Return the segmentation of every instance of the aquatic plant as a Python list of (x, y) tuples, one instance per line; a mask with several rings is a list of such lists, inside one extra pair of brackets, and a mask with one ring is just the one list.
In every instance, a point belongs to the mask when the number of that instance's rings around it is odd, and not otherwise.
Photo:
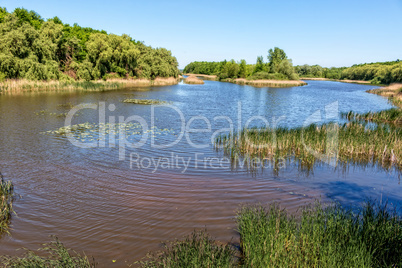
[[(319, 160), (315, 156), (312, 151), (333, 157), (339, 162), (346, 164), (350, 162), (358, 164), (365, 164), (372, 163), (387, 168), (394, 167), (400, 170), (402, 167), (402, 129), (383, 126), (369, 127), (352, 121), (351, 123), (340, 125), (335, 124), (313, 125), (291, 129), (285, 128), (279, 128), (275, 129), (265, 128), (260, 129), (256, 128), (244, 129), (239, 133), (229, 134), (218, 136), (215, 141), (215, 145), (217, 149), (221, 149), (234, 160), (240, 157), (251, 159), (254, 158), (288, 158), (295, 157), (302, 165), (310, 167)], [(332, 135), (337, 135), (335, 139), (330, 139)]]
[(55, 241), (50, 243), (42, 245), (44, 246), (37, 251), (41, 253), (39, 255), (35, 252), (27, 249), (23, 257), (16, 257), (4, 256), (0, 257), (1, 262), (3, 266), (1, 267), (7, 267), (24, 268), (28, 267), (61, 268), (89, 268), (96, 267), (96, 264), (93, 259), (89, 261), (89, 259), (85, 254), (81, 255), (72, 250), (67, 248), (61, 243), (56, 236)]
[(141, 266), (146, 268), (157, 267), (181, 268), (184, 267), (211, 267), (209, 268), (217, 267), (234, 267), (235, 265), (234, 249), (229, 245), (220, 245), (215, 241), (204, 231), (196, 232), (195, 230), (191, 235), (187, 236), (183, 241), (176, 240), (176, 241), (165, 244), (165, 250), (157, 253), (149, 254), (146, 260), (140, 262)]
[(8, 228), (10, 219), (13, 212), (13, 208), (12, 204), (13, 200), (13, 184), (9, 181), (5, 181), (1, 173), (0, 174), (0, 234), (6, 232), (8, 232)]
[(142, 104), (140, 105), (155, 105), (166, 104), (169, 102), (165, 101), (158, 100), (144, 99), (126, 99), (122, 101), (124, 102), (122, 103)]
[(356, 212), (336, 205), (329, 206), (325, 208), (319, 204), (304, 208), (299, 218), (289, 216), (285, 210), (281, 210), (278, 205), (272, 205), (267, 209), (261, 206), (245, 206), (238, 211), (237, 224), (241, 239), (242, 263), (244, 267), (402, 267), (402, 219), (394, 212), (390, 212), (386, 206), (377, 205), (373, 202), (369, 202)]
[(189, 84), (204, 84), (204, 81), (200, 79), (194, 75), (192, 75), (188, 76), (188, 77), (184, 79), (184, 83)]
[(390, 109), (378, 112), (356, 113), (352, 111), (351, 111), (347, 113), (341, 113), (341, 116), (349, 120), (355, 120), (359, 121), (361, 120), (370, 122), (381, 123), (387, 123), (391, 124), (400, 125), (402, 124), (402, 109), (398, 108), (392, 108)]

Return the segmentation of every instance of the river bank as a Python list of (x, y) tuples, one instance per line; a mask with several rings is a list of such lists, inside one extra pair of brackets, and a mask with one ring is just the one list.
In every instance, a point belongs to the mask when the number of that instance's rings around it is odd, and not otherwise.
[(347, 80), (349, 79), (341, 80), (337, 79), (321, 78), (314, 78), (302, 77), (299, 79), (304, 80), (322, 81), (329, 81), (342, 82), (347, 83), (364, 84), (371, 84), (371, 82), (370, 81), (358, 80)]
[(55, 80), (51, 81), (45, 81), (19, 80), (10, 79), (0, 82), (0, 94), (20, 94), (30, 92), (45, 92), (68, 91), (78, 90), (87, 91), (103, 91), (136, 87), (139, 88), (144, 88), (152, 86), (166, 86), (178, 84), (179, 80), (178, 78), (170, 77), (168, 78), (157, 78), (153, 80), (147, 79), (117, 79), (88, 81), (59, 81)]
[(402, 84), (400, 83), (395, 83), (388, 86), (379, 88), (377, 89), (368, 90), (367, 92), (378, 95), (382, 96), (387, 97), (392, 101), (392, 103), (400, 108), (402, 108)]

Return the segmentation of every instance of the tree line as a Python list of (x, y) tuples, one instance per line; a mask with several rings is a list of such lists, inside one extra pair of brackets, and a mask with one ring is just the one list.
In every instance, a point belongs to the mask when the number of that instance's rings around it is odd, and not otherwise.
[(350, 67), (330, 68), (324, 68), (318, 65), (309, 65), (295, 66), (296, 72), (302, 77), (317, 77), (333, 79), (341, 79), (360, 80), (369, 81), (373, 84), (388, 84), (393, 83), (402, 82), (402, 62), (398, 60), (394, 61), (384, 62), (369, 63), (354, 65)]
[(183, 71), (185, 73), (191, 73), (211, 75), (217, 75), (220, 80), (223, 80), (229, 78), (233, 79), (240, 78), (245, 78), (254, 80), (261, 79), (292, 80), (298, 80), (299, 77), (294, 68), (291, 61), (283, 50), (277, 47), (268, 51), (267, 62), (264, 62), (264, 56), (258, 56), (255, 64), (248, 64), (243, 58), (241, 61), (237, 62), (233, 59), (229, 61), (225, 60), (220, 62), (192, 62), (185, 67)]
[(164, 48), (153, 48), (133, 39), (127, 35), (116, 35), (86, 27), (82, 27), (76, 24), (71, 25), (63, 23), (58, 17), (45, 20), (36, 12), (17, 7), (11, 14), (4, 8), (0, 7), (0, 80), (7, 78), (14, 79), (45, 80), (92, 80), (104, 78), (142, 78), (153, 79), (157, 77), (177, 77), (179, 73), (177, 60), (170, 51)]

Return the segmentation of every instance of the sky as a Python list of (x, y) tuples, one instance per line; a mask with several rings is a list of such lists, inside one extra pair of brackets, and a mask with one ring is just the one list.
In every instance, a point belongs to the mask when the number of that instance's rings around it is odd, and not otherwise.
[(262, 55), (267, 60), (268, 49), (275, 47), (282, 48), (295, 65), (310, 64), (318, 64), (325, 67), (339, 67), (368, 62), (387, 61), (402, 59), (402, 0), (281, 0), (249, 1), (227, 0), (183, 1), (179, 0), (134, 1), (76, 0), (62, 1), (46, 0), (41, 1), (23, 0), (0, 0), (0, 6), (6, 7), (9, 12), (18, 7), (36, 11), (45, 19), (57, 16), (65, 23), (72, 24), (77, 23), (81, 26), (94, 28), (120, 35), (124, 33), (153, 47), (164, 47), (172, 51), (179, 63), (179, 68), (183, 68), (192, 61), (217, 61), (233, 59), (237, 61), (244, 59), (249, 63), (255, 63), (257, 56)]

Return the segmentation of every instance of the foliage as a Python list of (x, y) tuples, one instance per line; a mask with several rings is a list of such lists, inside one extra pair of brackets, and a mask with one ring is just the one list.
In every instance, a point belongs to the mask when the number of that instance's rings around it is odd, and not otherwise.
[(171, 268), (192, 267), (207, 267), (211, 268), (218, 267), (235, 267), (234, 255), (234, 251), (230, 245), (223, 245), (219, 246), (204, 230), (200, 232), (194, 232), (182, 241), (171, 242), (165, 246), (165, 251), (150, 255), (146, 261), (141, 262), (142, 266), (147, 268), (156, 267), (167, 267)]
[(114, 73), (124, 78), (133, 77), (145, 78), (168, 77), (177, 77), (179, 72), (177, 68), (178, 64), (176, 58), (172, 56), (171, 52), (163, 48), (152, 48), (134, 40), (127, 35), (120, 36), (88, 28), (83, 28), (76, 24), (72, 26), (65, 24), (57, 17), (45, 21), (40, 15), (33, 11), (28, 11), (22, 8), (18, 8), (12, 13), (8, 13), (6, 9), (0, 7), (0, 71), (6, 78), (13, 79), (44, 80), (61, 80), (68, 76), (74, 79), (88, 81), (101, 78), (110, 73)]
[(277, 205), (273, 205), (268, 209), (259, 206), (249, 207), (243, 207), (240, 211), (237, 219), (241, 240), (241, 247), (243, 254), (244, 267), (400, 267), (402, 263), (402, 220), (394, 213), (388, 211), (387, 206), (376, 205), (372, 202), (368, 202), (365, 206), (356, 213), (351, 210), (336, 205), (325, 208), (318, 204), (314, 206), (305, 208), (302, 212), (300, 219), (288, 216), (287, 212), (280, 209)]
[[(71, 250), (66, 248), (56, 237), (54, 241), (48, 244), (44, 245), (45, 246), (37, 251), (41, 251), (41, 254), (39, 255), (32, 251), (28, 250), (24, 253), (26, 254), (22, 257), (12, 257), (4, 256), (0, 258), (4, 267), (24, 268), (28, 267), (33, 268), (91, 268), (96, 266), (94, 262), (89, 261), (88, 257), (84, 255), (82, 256)], [(45, 258), (43, 252), (48, 253)]]

